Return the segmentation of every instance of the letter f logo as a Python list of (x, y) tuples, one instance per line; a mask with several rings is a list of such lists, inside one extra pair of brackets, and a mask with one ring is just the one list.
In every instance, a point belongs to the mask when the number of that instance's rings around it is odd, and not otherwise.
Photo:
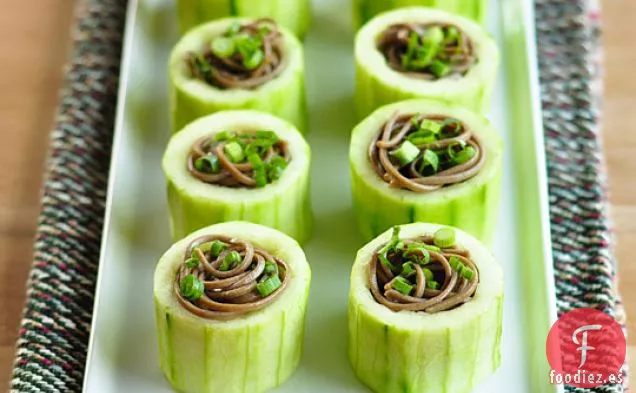
[[(581, 346), (577, 348), (577, 351), (581, 351), (581, 362), (578, 368), (580, 369), (585, 363), (586, 359), (587, 351), (595, 350), (595, 348), (587, 345), (588, 339), (588, 330), (600, 330), (602, 327), (602, 325), (587, 325), (581, 327), (574, 331), (573, 336), (572, 334), (572, 339), (574, 343)], [(582, 343), (578, 341), (577, 335), (582, 332)]]

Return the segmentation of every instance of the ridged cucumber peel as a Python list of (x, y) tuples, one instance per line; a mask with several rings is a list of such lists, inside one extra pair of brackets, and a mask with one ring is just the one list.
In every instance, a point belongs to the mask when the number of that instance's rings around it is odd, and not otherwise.
[[(358, 117), (363, 118), (379, 107), (390, 103), (413, 98), (429, 98), (459, 105), (484, 113), (489, 109), (499, 66), (499, 52), (495, 42), (488, 32), (476, 23), (459, 15), (454, 15), (444, 11), (421, 7), (409, 7), (383, 13), (369, 21), (357, 34), (355, 42), (356, 76), (356, 89), (355, 98)], [(377, 50), (376, 44), (378, 36), (391, 25), (404, 22), (417, 23), (446, 23), (457, 26), (471, 38), (478, 61), (461, 79), (446, 78), (434, 81), (412, 78), (391, 68), (381, 52)]]
[(483, 25), (485, 23), (488, 0), (458, 0), (454, 1), (444, 0), (353, 0), (353, 6), (354, 26), (359, 27), (380, 13), (400, 8), (416, 6), (420, 6), (438, 9), (466, 17)]
[[(486, 243), (490, 244), (498, 217), (502, 163), (502, 139), (485, 117), (469, 110), (460, 107), (429, 100), (409, 100), (382, 107), (355, 127), (352, 133), (349, 153), (354, 207), (360, 230), (365, 239), (371, 239), (394, 225), (416, 222), (430, 222), (457, 227), (470, 233)], [(391, 187), (374, 172), (368, 157), (368, 149), (373, 139), (384, 125), (396, 112), (407, 114), (414, 113), (444, 115), (460, 120), (477, 135), (486, 152), (486, 163), (477, 175), (467, 181), (453, 185), (428, 193), (420, 193)]]
[(213, 38), (221, 34), (234, 22), (245, 23), (248, 19), (241, 18), (226, 18), (198, 26), (182, 37), (173, 49), (169, 63), (169, 74), (171, 94), (171, 108), (173, 132), (176, 132), (193, 120), (219, 111), (237, 109), (253, 109), (268, 112), (291, 122), (302, 132), (307, 129), (307, 114), (304, 79), (304, 61), (302, 44), (293, 34), (283, 27), (279, 27), (284, 37), (286, 51), (284, 71), (274, 79), (252, 90), (240, 89), (219, 89), (200, 80), (192, 78), (185, 60), (191, 52), (199, 52), (209, 44)]
[[(303, 244), (309, 239), (313, 222), (309, 192), (309, 175), (311, 155), (309, 146), (297, 129), (291, 124), (268, 113), (249, 110), (220, 112), (194, 121), (172, 137), (163, 156), (162, 166), (167, 182), (168, 199), (173, 237), (175, 241), (198, 229), (224, 221), (241, 220), (269, 226), (287, 234)], [(192, 176), (187, 169), (187, 161), (192, 145), (202, 138), (224, 130), (255, 130), (273, 130), (280, 139), (287, 141), (291, 157), (291, 161), (280, 179), (262, 188), (232, 188), (204, 183)]]
[[(292, 375), (300, 360), (304, 333), (304, 324), (311, 272), (304, 253), (296, 241), (276, 230), (247, 222), (229, 222), (208, 227), (194, 233), (173, 245), (161, 258), (156, 268), (154, 279), (154, 296), (161, 370), (175, 389), (183, 393), (231, 393), (262, 392), (280, 385)], [(290, 266), (291, 280), (280, 297), (263, 309), (231, 320), (211, 320), (198, 317), (184, 309), (173, 294), (173, 282), (187, 246), (194, 238), (211, 234), (226, 235), (243, 239), (283, 259)]]
[(301, 39), (307, 34), (311, 21), (311, 7), (310, 0), (177, 0), (177, 6), (180, 27), (183, 33), (196, 26), (214, 20), (233, 16), (253, 18), (272, 18)]
[[(368, 266), (374, 252), (392, 238), (390, 229), (362, 248), (357, 254), (351, 275), (348, 317), (349, 343), (348, 348), (350, 361), (357, 377), (375, 392), (390, 393), (416, 392), (439, 393), (467, 393), (497, 370), (501, 363), (500, 352), (503, 300), (503, 281), (502, 270), (486, 247), (471, 235), (456, 229), (457, 244), (471, 252), (471, 258), (477, 265), (480, 275), (480, 284), (474, 297), (468, 302), (455, 309), (434, 314), (407, 311), (395, 312), (376, 302), (370, 291), (368, 281)], [(401, 226), (400, 238), (410, 238), (426, 234), (432, 234), (442, 226), (434, 224), (415, 223)]]

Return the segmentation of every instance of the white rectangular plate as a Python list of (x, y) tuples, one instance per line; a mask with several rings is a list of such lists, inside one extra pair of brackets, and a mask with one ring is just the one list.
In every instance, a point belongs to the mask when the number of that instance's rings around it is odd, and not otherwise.
[[(131, 0), (129, 5), (104, 233), (91, 338), (83, 392), (172, 392), (159, 370), (152, 298), (152, 281), (155, 264), (170, 244), (165, 187), (159, 161), (170, 134), (166, 66), (170, 48), (177, 38), (172, 0)], [(530, 0), (491, 0), (489, 27), (501, 46), (504, 61), (490, 117), (503, 136), (506, 148), (501, 209), (494, 251), (505, 271), (505, 298), (501, 369), (474, 391), (478, 393), (507, 392), (526, 393), (555, 392), (561, 389), (548, 384), (544, 345), (547, 332), (556, 315), (547, 210), (546, 180), (541, 121), (539, 110), (533, 14)], [(355, 378), (348, 362), (346, 351), (347, 331), (346, 318), (349, 273), (356, 251), (362, 244), (355, 229), (350, 192), (348, 150), (349, 133), (354, 125), (352, 97), (354, 86), (353, 36), (349, 3), (341, 0), (314, 0), (313, 27), (306, 41), (307, 79), (311, 131), (308, 137), (313, 153), (311, 192), (316, 219), (313, 238), (305, 248), (313, 273), (303, 357), (298, 370), (277, 392), (362, 392), (367, 391)]]

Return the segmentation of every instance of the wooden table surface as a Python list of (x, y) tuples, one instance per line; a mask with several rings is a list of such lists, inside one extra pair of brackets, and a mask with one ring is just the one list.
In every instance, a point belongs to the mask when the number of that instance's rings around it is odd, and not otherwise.
[[(22, 0), (5, 2), (0, 17), (0, 126), (3, 135), (0, 145), (0, 166), (3, 170), (0, 181), (0, 386), (6, 386), (9, 380), (16, 336), (25, 294), (25, 285), (31, 261), (32, 244), (39, 208), (39, 195), (48, 140), (62, 75), (62, 67), (69, 49), (68, 38), (73, 16), (74, 0)], [(631, 358), (636, 357), (636, 314), (636, 262), (631, 260), (628, 247), (636, 242), (636, 131), (632, 129), (636, 124), (636, 80), (632, 73), (636, 58), (636, 27), (632, 17), (636, 12), (636, 2), (605, 0), (604, 5), (605, 34), (604, 39), (606, 56), (604, 130), (606, 155), (609, 168), (612, 211), (616, 226), (618, 242), (617, 253), (620, 263), (620, 286), (628, 314), (634, 317), (629, 325)]]

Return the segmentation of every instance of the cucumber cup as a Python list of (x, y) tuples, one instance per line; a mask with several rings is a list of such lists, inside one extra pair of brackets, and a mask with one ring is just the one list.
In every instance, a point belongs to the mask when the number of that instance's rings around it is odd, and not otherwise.
[(485, 30), (473, 21), (444, 11), (419, 7), (410, 7), (384, 13), (372, 19), (357, 33), (355, 45), (356, 71), (356, 92), (355, 97), (358, 116), (362, 118), (380, 106), (409, 98), (429, 98), (464, 106), (479, 112), (486, 112), (490, 106), (499, 63), (499, 54), (495, 42)]
[(259, 225), (243, 222), (229, 222), (208, 227), (194, 233), (173, 245), (161, 258), (155, 270), (154, 283), (154, 297), (161, 369), (176, 390), (185, 393), (205, 393), (262, 392), (280, 385), (293, 373), (300, 359), (303, 340), (305, 314), (311, 274), (305, 255), (296, 241), (278, 231)]
[(355, 25), (359, 27), (378, 14), (389, 10), (407, 7), (420, 6), (434, 8), (457, 14), (476, 21), (480, 23), (484, 23), (488, 2), (485, 0), (462, 0), (458, 1), (436, 0), (352, 0), (353, 12)]
[(311, 19), (311, 9), (310, 0), (178, 0), (177, 4), (180, 27), (184, 32), (202, 23), (222, 18), (234, 16), (256, 18), (272, 18), (295, 34), (298, 38), (303, 38), (308, 30)]
[(162, 167), (167, 180), (168, 196), (173, 238), (177, 240), (200, 228), (225, 221), (240, 220), (266, 225), (279, 230), (303, 243), (309, 238), (312, 222), (312, 216), (309, 197), (310, 148), (296, 128), (287, 122), (264, 112), (245, 110), (220, 112), (194, 121), (172, 137), (163, 156)]
[(357, 377), (375, 392), (390, 393), (396, 392), (467, 393), (496, 370), (501, 364), (500, 350), (503, 302), (503, 282), (501, 269), (486, 247), (473, 237), (459, 230), (432, 224), (414, 223), (389, 230), (363, 247), (358, 253), (352, 270), (348, 314), (349, 336), (349, 358)]
[(268, 112), (289, 121), (302, 131), (306, 129), (307, 118), (304, 82), (304, 64), (302, 44), (288, 31), (268, 19), (248, 19), (228, 18), (204, 24), (191, 30), (181, 38), (172, 51), (169, 64), (169, 75), (171, 91), (171, 104), (173, 131), (176, 132), (195, 119), (218, 111), (234, 109), (254, 109)]
[(380, 108), (353, 129), (350, 147), (350, 164), (354, 205), (360, 230), (365, 239), (371, 239), (394, 225), (416, 222), (430, 222), (457, 227), (470, 233), (486, 243), (490, 242), (498, 216), (502, 157), (502, 142), (498, 134), (484, 117), (466, 109), (430, 100), (408, 100)]

